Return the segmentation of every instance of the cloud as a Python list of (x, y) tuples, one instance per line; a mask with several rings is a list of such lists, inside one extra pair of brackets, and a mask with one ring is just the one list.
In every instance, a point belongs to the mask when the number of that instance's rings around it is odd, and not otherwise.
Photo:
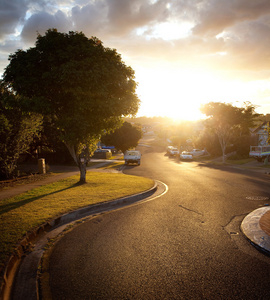
[(216, 35), (222, 32), (228, 28), (240, 22), (249, 21), (254, 20), (262, 16), (270, 13), (270, 4), (269, 0), (234, 0), (227, 1), (213, 0), (209, 0), (198, 3), (198, 23), (193, 29), (194, 34), (202, 35), (209, 34)]
[(81, 30), (86, 33), (90, 32), (93, 36), (93, 32), (100, 33), (100, 32), (104, 35), (113, 37), (116, 36), (124, 36), (128, 35), (138, 28), (149, 24), (158, 22), (166, 19), (168, 15), (168, 11), (166, 7), (169, 1), (165, 0), (158, 1), (154, 3), (150, 1), (138, 0), (129, 1), (125, 0), (105, 0), (107, 1), (90, 2), (85, 5), (77, 5), (72, 8), (72, 18), (75, 28), (80, 31)]
[(82, 31), (88, 36), (99, 36), (99, 33), (104, 31), (107, 26), (107, 22), (106, 18), (107, 14), (107, 7), (102, 1), (97, 3), (89, 3), (85, 5), (80, 7), (79, 5), (74, 6), (71, 10), (71, 16), (74, 27), (77, 31)]
[(136, 28), (144, 26), (152, 23), (161, 22), (166, 20), (168, 16), (168, 10), (167, 5), (169, 1), (158, 1), (153, 3), (140, 0), (133, 1), (117, 0), (107, 0), (108, 5), (109, 9), (108, 14), (108, 19), (109, 23), (113, 25), (114, 32), (115, 31), (120, 29), (125, 32), (134, 30)]
[[(63, 33), (71, 30), (84, 32), (88, 37), (96, 36), (102, 40), (105, 46), (115, 48), (131, 61), (147, 63), (159, 63), (163, 61), (180, 66), (192, 66), (205, 67), (209, 69), (232, 70), (262, 70), (266, 75), (270, 65), (268, 55), (270, 47), (270, 0), (180, 0), (176, 1), (166, 0), (61, 0), (2, 0), (0, 14), (0, 58), (7, 55), (7, 48), (13, 53), (19, 48), (25, 48), (33, 45), (36, 40), (37, 33), (43, 34), (50, 28), (56, 28)], [(170, 23), (176, 24), (175, 30), (181, 30), (181, 25), (186, 23), (192, 28), (184, 34), (169, 32), (166, 37), (166, 30), (174, 28), (166, 25)], [(14, 32), (21, 30), (21, 35), (14, 36)], [(164, 32), (160, 35), (158, 32), (162, 27)]]
[(42, 34), (43, 34), (50, 28), (56, 28), (60, 31), (68, 31), (72, 30), (72, 24), (68, 17), (61, 11), (59, 10), (53, 15), (46, 12), (40, 12), (32, 15), (26, 22), (21, 33), (21, 38), (25, 43), (29, 43), (34, 42), (37, 36), (37, 33)]
[(23, 21), (26, 15), (26, 13), (28, 9), (27, 0), (1, 0), (0, 5), (0, 40), (3, 40), (3, 38), (11, 34), (14, 34), (18, 25), (23, 23)]
[(226, 32), (223, 37), (226, 42), (226, 50), (229, 55), (234, 58), (231, 63), (233, 63), (235, 67), (243, 69), (262, 70), (270, 69), (269, 51), (270, 47), (270, 38), (269, 34), (270, 30), (270, 16), (249, 22), (240, 23), (236, 25)]

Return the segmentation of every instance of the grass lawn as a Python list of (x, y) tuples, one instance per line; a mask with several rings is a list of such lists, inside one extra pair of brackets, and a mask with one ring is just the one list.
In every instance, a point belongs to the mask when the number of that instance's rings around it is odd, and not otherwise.
[(153, 180), (135, 176), (125, 175), (121, 173), (107, 173), (87, 172), (87, 183), (82, 185), (76, 185), (79, 180), (79, 175), (67, 178), (54, 183), (43, 186), (12, 198), (1, 200), (0, 205), (0, 270), (3, 268), (9, 257), (15, 250), (17, 242), (21, 240), (28, 231), (38, 227), (42, 224), (63, 214), (89, 205), (111, 200), (137, 193), (151, 188), (154, 184)]
[(238, 165), (241, 165), (254, 161), (254, 158), (245, 158), (243, 159), (232, 160), (228, 159), (227, 158), (226, 163)]
[(124, 166), (124, 163), (122, 162), (114, 162), (110, 163), (104, 166), (98, 167), (96, 168), (101, 169), (112, 169), (119, 170), (120, 167)]

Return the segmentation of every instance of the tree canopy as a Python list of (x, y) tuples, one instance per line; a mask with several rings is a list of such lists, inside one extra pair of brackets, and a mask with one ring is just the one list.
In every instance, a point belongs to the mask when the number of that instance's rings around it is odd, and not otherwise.
[(36, 113), (27, 113), (22, 111), (16, 104), (21, 100), (19, 96), (16, 96), (11, 93), (2, 86), (0, 88), (0, 163), (0, 177), (5, 178), (10, 178), (13, 176), (17, 166), (17, 162), (21, 154), (25, 153), (28, 150), (30, 145), (34, 138), (38, 136), (42, 128), (42, 116)]
[(35, 46), (25, 51), (19, 50), (9, 57), (10, 62), (5, 70), (3, 79), (8, 88), (17, 94), (24, 96), (28, 100), (23, 103), (24, 109), (50, 116), (56, 134), (65, 143), (81, 172), (81, 181), (85, 181), (86, 164), (97, 140), (105, 131), (109, 132), (114, 128), (119, 125), (123, 116), (133, 115), (138, 111), (139, 100), (136, 94), (136, 83), (134, 79), (134, 72), (131, 67), (126, 66), (115, 49), (104, 47), (101, 41), (95, 37), (88, 38), (81, 32), (60, 33), (55, 29), (49, 29), (44, 36), (38, 35)]
[(134, 126), (128, 122), (124, 122), (122, 126), (114, 131), (102, 137), (101, 141), (107, 145), (110, 145), (115, 146), (116, 150), (121, 150), (123, 153), (127, 150), (135, 147), (138, 145), (138, 141), (140, 140), (142, 136), (142, 132), (141, 130), (138, 126)]
[(206, 125), (209, 130), (214, 130), (218, 137), (221, 148), (223, 155), (223, 163), (225, 160), (226, 148), (233, 140), (234, 136), (240, 137), (243, 135), (249, 135), (249, 128), (253, 127), (255, 122), (259, 115), (255, 111), (255, 107), (250, 103), (245, 103), (245, 107), (236, 107), (229, 103), (211, 102), (201, 106), (201, 110), (205, 115), (209, 117), (206, 121)]

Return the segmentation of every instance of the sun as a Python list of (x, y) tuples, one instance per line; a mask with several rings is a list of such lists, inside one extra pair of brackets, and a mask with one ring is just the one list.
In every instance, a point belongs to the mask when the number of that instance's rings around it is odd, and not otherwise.
[(139, 84), (137, 91), (138, 95), (141, 100), (141, 106), (139, 111), (139, 115), (144, 116), (166, 116), (176, 120), (187, 120), (192, 121), (205, 118), (200, 109), (201, 105), (210, 102), (222, 102), (231, 103), (236, 106), (241, 105), (247, 101), (252, 102), (262, 87), (259, 81), (251, 83), (247, 81), (242, 81), (238, 79), (229, 78), (217, 72), (207, 70), (192, 68), (187, 69), (165, 68), (156, 67), (151, 69), (139, 69), (136, 73), (136, 78)]
[(187, 71), (159, 70), (149, 70), (139, 74), (137, 77), (139, 83), (138, 90), (138, 94), (142, 102), (140, 112), (141, 115), (150, 116), (166, 116), (176, 120), (197, 120), (203, 117), (200, 111), (200, 107), (204, 102), (208, 102), (203, 96), (209, 87), (209, 83), (205, 76), (198, 76), (198, 72), (197, 74)]

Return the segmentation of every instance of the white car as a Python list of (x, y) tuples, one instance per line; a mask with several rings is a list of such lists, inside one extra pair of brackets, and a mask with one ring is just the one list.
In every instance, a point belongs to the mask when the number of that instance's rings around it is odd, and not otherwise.
[(135, 164), (140, 165), (141, 159), (141, 155), (140, 151), (132, 150), (128, 150), (130, 151), (126, 151), (124, 155), (125, 165), (127, 165), (131, 163), (137, 163)]
[(175, 148), (172, 146), (168, 146), (167, 149), (167, 154), (169, 154), (171, 150), (171, 149)]
[(179, 152), (177, 148), (173, 147), (168, 150), (168, 154), (171, 156), (174, 156), (179, 155)]
[(184, 151), (180, 154), (180, 159), (183, 160), (192, 160), (193, 158), (193, 156), (190, 152)]
[(190, 153), (194, 156), (200, 156), (205, 154), (205, 150), (195, 149), (193, 149)]

